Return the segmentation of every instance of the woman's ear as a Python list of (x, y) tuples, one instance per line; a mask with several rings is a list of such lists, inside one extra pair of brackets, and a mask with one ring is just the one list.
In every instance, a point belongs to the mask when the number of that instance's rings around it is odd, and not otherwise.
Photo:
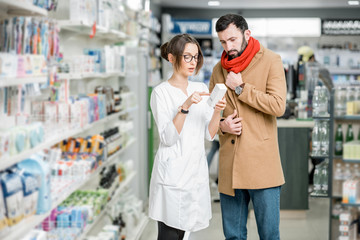
[(251, 31), (249, 30), (245, 30), (244, 34), (246, 41), (249, 41), (251, 35)]
[(174, 56), (170, 53), (169, 52), (168, 57), (169, 62), (173, 64), (175, 60)]

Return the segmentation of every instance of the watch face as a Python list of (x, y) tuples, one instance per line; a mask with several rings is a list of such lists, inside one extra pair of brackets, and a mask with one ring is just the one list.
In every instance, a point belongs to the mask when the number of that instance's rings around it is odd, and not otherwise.
[(238, 95), (240, 95), (242, 91), (242, 88), (240, 86), (236, 86), (235, 89), (235, 93)]

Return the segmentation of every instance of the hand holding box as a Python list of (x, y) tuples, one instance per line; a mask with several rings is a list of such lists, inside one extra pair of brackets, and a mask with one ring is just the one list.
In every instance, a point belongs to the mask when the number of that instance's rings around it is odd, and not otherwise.
[(216, 84), (207, 102), (208, 102), (209, 106), (214, 107), (218, 102), (219, 101), (223, 98), (227, 90), (227, 86), (226, 88), (225, 84)]

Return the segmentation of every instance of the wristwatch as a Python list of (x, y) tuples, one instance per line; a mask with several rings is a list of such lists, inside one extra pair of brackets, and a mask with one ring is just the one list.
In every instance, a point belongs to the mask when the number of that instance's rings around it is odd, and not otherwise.
[(235, 92), (238, 96), (242, 93), (244, 86), (245, 83), (242, 83), (242, 84), (235, 87)]
[(181, 107), (183, 106), (179, 106), (178, 108), (178, 112), (180, 113), (187, 114), (189, 113), (189, 110), (185, 110)]

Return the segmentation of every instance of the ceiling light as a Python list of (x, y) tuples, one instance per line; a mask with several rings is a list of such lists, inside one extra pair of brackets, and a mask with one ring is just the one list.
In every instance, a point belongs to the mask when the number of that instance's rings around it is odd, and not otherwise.
[(220, 2), (218, 1), (208, 1), (208, 6), (219, 6), (220, 4)]
[(348, 5), (359, 5), (359, 1), (357, 0), (350, 0), (349, 2), (348, 0)]

